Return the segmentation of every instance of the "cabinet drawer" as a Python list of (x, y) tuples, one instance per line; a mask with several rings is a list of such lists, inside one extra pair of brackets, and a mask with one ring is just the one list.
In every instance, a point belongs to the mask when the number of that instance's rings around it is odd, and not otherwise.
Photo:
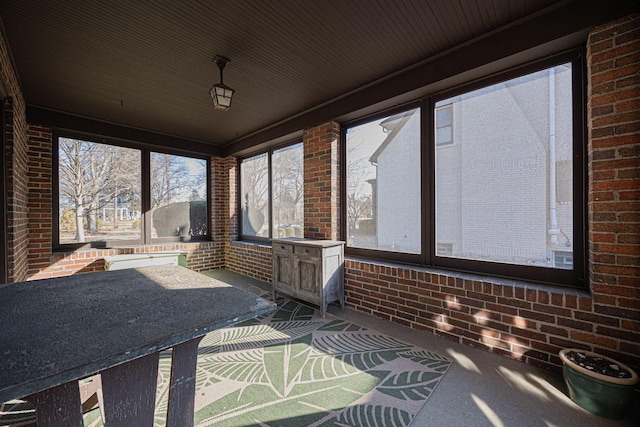
[(320, 257), (321, 252), (321, 248), (317, 248), (305, 246), (300, 246), (298, 245), (294, 247), (294, 250), (297, 255), (303, 255), (313, 257)]
[(272, 246), (272, 250), (276, 252), (283, 253), (293, 253), (293, 245), (287, 244), (278, 243), (274, 243)]

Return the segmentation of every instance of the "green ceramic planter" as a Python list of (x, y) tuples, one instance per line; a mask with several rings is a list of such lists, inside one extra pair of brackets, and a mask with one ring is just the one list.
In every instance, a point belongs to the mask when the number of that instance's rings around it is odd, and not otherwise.
[[(575, 349), (565, 349), (560, 352), (560, 357), (563, 362), (563, 376), (569, 392), (570, 398), (581, 407), (597, 415), (612, 419), (621, 419), (625, 417), (633, 400), (633, 390), (640, 377), (629, 367), (615, 360), (599, 354), (587, 351)], [(616, 378), (593, 372), (574, 363), (565, 356), (571, 351), (584, 353), (586, 355), (600, 357), (627, 370), (632, 374), (631, 378)]]

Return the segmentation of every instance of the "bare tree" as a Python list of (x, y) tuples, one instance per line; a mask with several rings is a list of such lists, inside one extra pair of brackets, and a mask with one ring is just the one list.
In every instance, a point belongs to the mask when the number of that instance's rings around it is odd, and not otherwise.
[(151, 162), (151, 207), (153, 208), (171, 203), (182, 192), (189, 179), (189, 172), (187, 166), (182, 162), (178, 156), (168, 154), (156, 153), (152, 153)]
[(301, 222), (302, 216), (302, 201), (304, 194), (303, 159), (303, 154), (302, 145), (299, 144), (274, 152), (272, 159), (273, 163), (272, 168), (272, 185), (274, 224), (285, 222)]
[(267, 156), (249, 160), (242, 163), (242, 184), (243, 202), (246, 208), (252, 208), (262, 212), (266, 212), (268, 205), (268, 171)]
[(69, 201), (75, 210), (76, 228), (75, 240), (79, 242), (85, 242), (85, 218), (87, 223), (87, 230), (97, 231), (97, 211), (113, 201), (120, 190), (132, 185), (125, 180), (118, 186), (116, 181), (123, 171), (120, 166), (130, 163), (126, 161), (125, 153), (121, 147), (106, 145), (73, 139), (59, 138), (59, 177), (61, 197)]
[(358, 142), (350, 142), (347, 146), (347, 183), (346, 187), (347, 217), (348, 234), (352, 235), (356, 229), (356, 225), (359, 220), (369, 217), (372, 213), (373, 208), (371, 185), (369, 181), (372, 166), (367, 156), (357, 157), (356, 153), (364, 142), (362, 140)]

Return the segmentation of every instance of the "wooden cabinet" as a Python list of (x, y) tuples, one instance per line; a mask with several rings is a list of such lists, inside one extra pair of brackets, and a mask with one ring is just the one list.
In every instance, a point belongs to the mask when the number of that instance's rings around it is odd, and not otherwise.
[(272, 239), (273, 263), (273, 277), (272, 281), (274, 301), (278, 292), (315, 304), (319, 306), (323, 317), (325, 316), (327, 305), (338, 300), (344, 308), (344, 242), (327, 240), (316, 240), (297, 238)]

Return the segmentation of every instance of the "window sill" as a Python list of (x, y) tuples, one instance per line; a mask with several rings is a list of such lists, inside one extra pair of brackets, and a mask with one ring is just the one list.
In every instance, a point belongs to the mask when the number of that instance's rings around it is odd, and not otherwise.
[(251, 246), (260, 247), (271, 248), (271, 245), (272, 246), (270, 242), (266, 242), (247, 240), (233, 240), (232, 242), (231, 240), (231, 245), (242, 246)]
[(52, 249), (52, 254), (66, 254), (92, 252), (103, 252), (123, 254), (129, 254), (146, 252), (169, 251), (174, 251), (191, 247), (197, 247), (200, 245), (207, 245), (215, 243), (210, 240), (198, 240), (200, 241), (180, 242), (173, 242), (155, 243), (144, 245), (132, 245), (97, 247), (84, 247), (78, 248), (60, 247)]

